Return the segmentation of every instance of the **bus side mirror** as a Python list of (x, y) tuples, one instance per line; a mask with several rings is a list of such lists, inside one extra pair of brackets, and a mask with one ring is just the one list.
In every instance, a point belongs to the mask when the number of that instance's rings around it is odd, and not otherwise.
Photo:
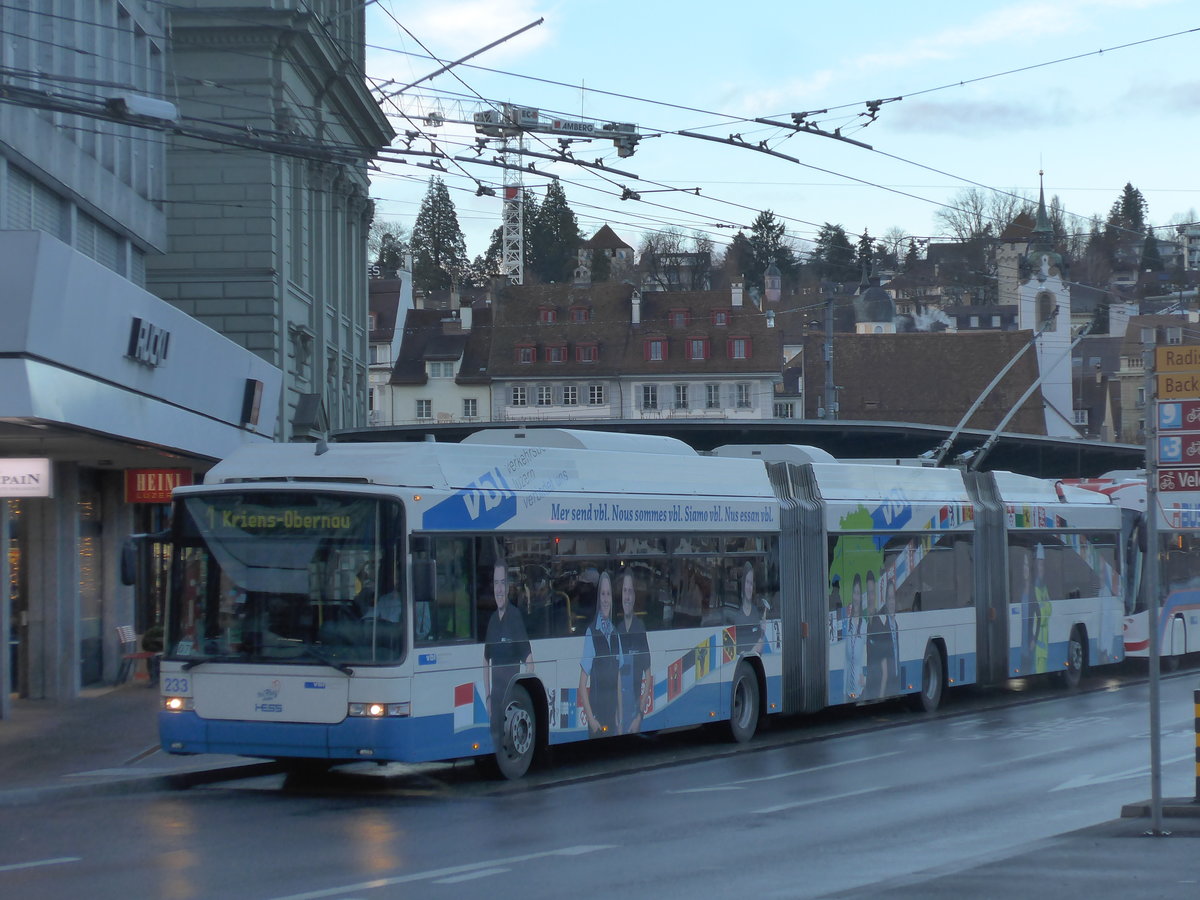
[(164, 543), (170, 539), (170, 530), (164, 530), (159, 532), (131, 534), (126, 538), (121, 550), (120, 569), (120, 580), (123, 585), (136, 585), (138, 578), (139, 545), (144, 542), (151, 542)]
[(128, 586), (135, 585), (137, 578), (137, 548), (135, 540), (132, 536), (126, 538), (121, 549), (120, 566), (120, 579), (122, 584)]

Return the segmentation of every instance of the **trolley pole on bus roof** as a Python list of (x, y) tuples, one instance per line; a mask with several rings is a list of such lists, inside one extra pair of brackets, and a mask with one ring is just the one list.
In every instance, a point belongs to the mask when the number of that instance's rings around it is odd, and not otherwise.
[(1156, 372), (1156, 351), (1152, 345), (1143, 350), (1146, 403), (1145, 433), (1146, 487), (1146, 581), (1148, 608), (1149, 654), (1149, 707), (1152, 836), (1164, 836), (1161, 784), (1160, 671), (1159, 607), (1160, 575), (1158, 469), (1158, 441), (1159, 407)]

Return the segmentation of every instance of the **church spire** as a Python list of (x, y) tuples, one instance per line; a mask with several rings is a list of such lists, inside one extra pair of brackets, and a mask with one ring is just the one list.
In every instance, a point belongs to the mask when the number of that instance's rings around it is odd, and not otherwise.
[(1046, 209), (1044, 195), (1044, 171), (1039, 170), (1039, 198), (1037, 210), (1035, 227), (1033, 233), (1034, 243), (1043, 244), (1048, 247), (1053, 243), (1053, 230)]

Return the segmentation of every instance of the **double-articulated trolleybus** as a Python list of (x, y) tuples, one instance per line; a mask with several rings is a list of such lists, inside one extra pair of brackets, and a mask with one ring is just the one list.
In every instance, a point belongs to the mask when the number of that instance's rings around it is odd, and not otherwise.
[(840, 462), (819, 450), (794, 446), (726, 447), (701, 455), (674, 439), (553, 429), (479, 432), (462, 442), (293, 444), (246, 448), (213, 468), (205, 484), (176, 490), (160, 720), (162, 745), (168, 752), (237, 754), (298, 762), (419, 761), (492, 756), (508, 778), (523, 775), (538, 749), (555, 744), (720, 721), (738, 741), (751, 739), (762, 715), (791, 714), (906, 695), (919, 707), (935, 709), (945, 688), (1055, 671), (1074, 683), (1085, 667), (1122, 659), (1121, 511), (1100, 493), (1017, 475)]

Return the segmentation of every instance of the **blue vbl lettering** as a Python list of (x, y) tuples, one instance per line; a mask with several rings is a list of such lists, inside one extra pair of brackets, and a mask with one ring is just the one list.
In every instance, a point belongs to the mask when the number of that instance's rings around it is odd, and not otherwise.
[(452, 529), (466, 527), (495, 528), (515, 516), (517, 511), (516, 496), (499, 469), (493, 469), (424, 513), (423, 523), (426, 528), (439, 529)]

